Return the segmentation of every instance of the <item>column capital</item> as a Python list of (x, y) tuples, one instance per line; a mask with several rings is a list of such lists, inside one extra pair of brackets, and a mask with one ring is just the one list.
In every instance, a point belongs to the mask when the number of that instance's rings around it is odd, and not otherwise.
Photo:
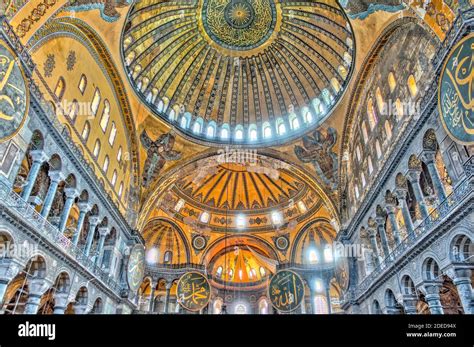
[(407, 199), (406, 198), (408, 191), (406, 188), (397, 187), (395, 191), (395, 193), (400, 203), (400, 199), (401, 200)]
[(64, 191), (66, 198), (76, 198), (79, 194), (78, 190), (75, 188), (65, 188)]
[(61, 171), (57, 170), (53, 170), (55, 171), (49, 171), (48, 175), (50, 178), (52, 182), (60, 182), (60, 181), (65, 179), (64, 175)]
[(421, 174), (421, 170), (415, 169), (409, 169), (406, 176), (407, 178), (412, 184), (417, 183), (419, 179)]
[(439, 291), (442, 286), (442, 282), (434, 280), (427, 280), (423, 282), (423, 286), (426, 292), (426, 296), (433, 295), (439, 295)]
[(110, 231), (110, 228), (106, 227), (99, 227), (98, 230), (101, 237), (104, 237), (108, 235)]
[(394, 204), (386, 204), (386, 208), (387, 214), (394, 214), (396, 211), (396, 205)]
[(48, 157), (46, 153), (42, 150), (32, 150), (30, 151), (30, 155), (32, 158), (33, 162), (42, 163), (48, 160)]
[(79, 211), (81, 212), (85, 212), (86, 213), (92, 209), (92, 207), (89, 203), (85, 202), (78, 202), (77, 205), (79, 207)]
[(368, 236), (371, 238), (375, 238), (377, 233), (376, 229), (371, 227), (368, 227), (367, 230)]
[(97, 226), (99, 224), (100, 220), (99, 216), (90, 216), (89, 219), (89, 223), (92, 227), (93, 224), (93, 226)]
[(434, 162), (436, 158), (436, 151), (428, 150), (424, 150), (422, 153), (422, 157), (423, 161), (427, 164), (434, 163)]
[(385, 217), (386, 216), (377, 216), (376, 215), (375, 220), (378, 228), (379, 227), (384, 225), (386, 220)]

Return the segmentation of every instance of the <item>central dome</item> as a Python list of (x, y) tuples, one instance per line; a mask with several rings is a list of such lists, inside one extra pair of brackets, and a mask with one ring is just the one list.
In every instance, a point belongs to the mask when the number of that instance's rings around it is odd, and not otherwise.
[(268, 40), (274, 31), (277, 20), (277, 13), (275, 4), (273, 0), (204, 0), (201, 11), (202, 24), (206, 34), (219, 45), (225, 48), (235, 50), (247, 50), (259, 47)]
[(343, 94), (352, 72), (354, 54), (352, 29), (345, 14), (336, 0), (318, 1), (236, 0), (212, 0), (176, 1), (149, 0), (136, 2), (129, 12), (122, 37), (122, 45), (125, 67), (136, 92), (154, 114), (180, 131), (185, 137), (207, 145), (218, 144), (261, 145), (281, 144), (297, 137), (321, 124), (329, 115)]

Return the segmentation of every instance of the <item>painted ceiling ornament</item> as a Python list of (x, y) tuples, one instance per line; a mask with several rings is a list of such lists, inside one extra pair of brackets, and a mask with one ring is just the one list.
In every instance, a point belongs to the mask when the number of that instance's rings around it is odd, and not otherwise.
[(322, 178), (325, 183), (333, 189), (337, 187), (337, 176), (338, 158), (333, 149), (337, 141), (337, 133), (335, 129), (330, 127), (324, 132), (321, 130), (316, 130), (310, 135), (303, 136), (303, 146), (296, 145), (294, 149), (297, 158), (304, 163), (312, 163), (318, 175)]
[(179, 160), (181, 157), (181, 153), (173, 149), (175, 142), (175, 137), (170, 133), (160, 135), (157, 140), (153, 141), (147, 133), (144, 129), (140, 137), (141, 142), (147, 152), (147, 158), (143, 170), (142, 185), (147, 188), (153, 182), (154, 182), (167, 161)]
[(172, 1), (151, 0), (135, 2), (128, 15), (122, 37), (122, 51), (125, 69), (137, 94), (155, 115), (190, 138), (210, 144), (238, 144), (251, 146), (281, 143), (297, 138), (329, 117), (333, 109), (342, 96), (352, 75), (355, 57), (354, 36), (349, 20), (337, 0), (316, 1), (236, 0), (199, 0), (178, 4)]
[(474, 33), (471, 33), (460, 41), (452, 50), (445, 62), (440, 78), (438, 92), (438, 104), (439, 112), (443, 126), (448, 134), (455, 142), (466, 145), (474, 145), (474, 139), (474, 57), (472, 53), (474, 49)]
[(348, 15), (351, 19), (359, 19), (364, 20), (370, 15), (378, 11), (392, 12), (396, 12), (404, 10), (405, 6), (402, 0), (381, 0), (377, 1), (369, 0), (341, 0), (340, 2), (343, 8), (347, 11)]
[(27, 80), (18, 58), (6, 43), (0, 40), (0, 143), (5, 141), (11, 138), (19, 132), (24, 124), (28, 113), (29, 101), (29, 90), (27, 86)]

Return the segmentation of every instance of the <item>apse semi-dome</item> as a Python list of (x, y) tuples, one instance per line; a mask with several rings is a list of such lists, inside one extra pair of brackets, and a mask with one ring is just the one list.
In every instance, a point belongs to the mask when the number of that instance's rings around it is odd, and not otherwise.
[(209, 143), (226, 144), (262, 144), (281, 143), (297, 136), (319, 124), (327, 118), (345, 90), (352, 72), (354, 56), (354, 37), (348, 19), (336, 0), (316, 1), (234, 0), (219, 0), (173, 1), (149, 0), (136, 2), (130, 9), (122, 36), (122, 44), (124, 64), (136, 92), (156, 115), (189, 137)]

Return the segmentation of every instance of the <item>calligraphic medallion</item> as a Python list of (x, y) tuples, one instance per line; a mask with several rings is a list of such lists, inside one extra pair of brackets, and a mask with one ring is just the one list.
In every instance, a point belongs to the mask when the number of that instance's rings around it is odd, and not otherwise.
[(6, 43), (0, 40), (0, 143), (6, 141), (16, 135), (21, 129), (28, 113), (29, 97), (29, 91), (27, 87), (27, 81), (18, 58), (14, 52), (9, 47)]
[(268, 294), (272, 304), (279, 312), (290, 312), (298, 308), (302, 301), (304, 296), (304, 284), (299, 275), (292, 271), (288, 270), (281, 270), (274, 275), (271, 280), (268, 289)]
[(258, 47), (267, 41), (272, 35), (275, 29), (277, 21), (277, 8), (274, 0), (202, 0), (201, 15), (203, 28), (209, 37), (219, 45), (225, 48), (235, 50), (248, 50)]
[(200, 273), (196, 272), (189, 272), (183, 275), (182, 275), (177, 285), (177, 300), (181, 306), (187, 310), (192, 312), (199, 311), (208, 305), (210, 298), (211, 291), (210, 290), (210, 285), (206, 277)]
[(440, 116), (444, 127), (449, 136), (456, 142), (466, 145), (470, 145), (474, 144), (474, 61), (474, 33), (472, 33), (464, 38), (453, 48), (446, 61), (442, 70), (439, 83), (438, 98), (438, 104)]
[(143, 246), (137, 245), (131, 250), (127, 270), (127, 278), (130, 289), (132, 292), (136, 292), (140, 286), (142, 282), (144, 277), (145, 267), (145, 254)]

